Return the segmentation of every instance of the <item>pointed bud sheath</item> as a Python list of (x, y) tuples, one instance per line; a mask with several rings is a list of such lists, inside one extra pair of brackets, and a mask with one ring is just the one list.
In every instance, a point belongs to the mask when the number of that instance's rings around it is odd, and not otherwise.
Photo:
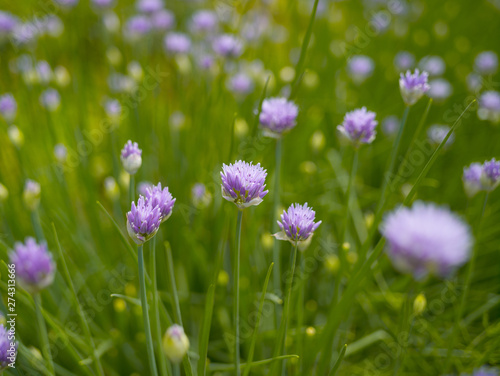
[(428, 84), (428, 72), (422, 72), (421, 74), (417, 68), (413, 74), (408, 70), (405, 75), (401, 74), (399, 82), (401, 94), (403, 99), (407, 106), (410, 106), (416, 103), (430, 88)]
[(500, 183), (500, 161), (496, 161), (494, 157), (492, 160), (484, 162), (481, 177), (481, 183), (485, 190), (490, 191), (494, 190)]
[(314, 222), (315, 216), (315, 212), (305, 204), (304, 205), (296, 204), (292, 204), (288, 209), (284, 211), (278, 224), (282, 231), (273, 235), (276, 239), (290, 241), (293, 245), (297, 244), (301, 250), (305, 250), (310, 243), (315, 230), (318, 228), (322, 221)]
[(180, 363), (186, 354), (188, 350), (190, 345), (189, 340), (181, 326), (175, 324), (168, 328), (168, 329), (164, 336), (163, 341), (163, 349), (166, 356), (174, 363)]
[(138, 148), (138, 143), (133, 143), (130, 139), (125, 145), (121, 152), (121, 161), (124, 168), (130, 175), (134, 175), (142, 165), (142, 150)]
[(2, 203), (7, 200), (7, 199), (9, 195), (7, 188), (2, 184), (0, 182), (0, 203)]
[(15, 250), (9, 254), (11, 263), (15, 264), (16, 270), (16, 276), (21, 286), (31, 293), (35, 293), (50, 285), (53, 281), (56, 268), (52, 258), (52, 254), (48, 251), (45, 243), (37, 244), (34, 238), (27, 237), (24, 244), (19, 242), (15, 244)]
[(426, 299), (425, 295), (422, 293), (421, 293), (415, 298), (414, 302), (413, 307), (414, 314), (418, 316), (422, 314), (425, 310), (427, 302)]
[(23, 193), (23, 199), (24, 203), (29, 210), (33, 211), (37, 209), (39, 205), (41, 196), (41, 189), (40, 184), (32, 180), (28, 179), (26, 181)]

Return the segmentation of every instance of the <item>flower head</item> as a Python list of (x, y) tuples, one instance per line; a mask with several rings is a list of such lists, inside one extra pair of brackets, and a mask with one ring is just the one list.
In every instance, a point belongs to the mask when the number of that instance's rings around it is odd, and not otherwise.
[(136, 142), (132, 143), (132, 141), (128, 140), (121, 152), (121, 161), (124, 168), (130, 175), (134, 175), (142, 165), (142, 150), (138, 148), (138, 144)]
[(185, 33), (172, 32), (167, 34), (164, 41), (167, 52), (175, 54), (184, 54), (188, 53), (191, 47), (191, 40)]
[(192, 201), (194, 206), (198, 208), (203, 208), (209, 206), (212, 200), (212, 196), (210, 192), (206, 189), (206, 186), (202, 183), (196, 183), (192, 188), (191, 193)]
[(175, 15), (170, 11), (166, 9), (162, 9), (152, 15), (152, 21), (154, 29), (159, 31), (168, 30), (174, 27), (176, 22), (175, 17)]
[(442, 102), (446, 100), (453, 92), (453, 88), (449, 81), (440, 77), (429, 82), (429, 88), (427, 92), (427, 96), (438, 102)]
[(307, 246), (315, 230), (318, 228), (322, 221), (314, 222), (315, 218), (315, 213), (306, 203), (303, 205), (297, 204), (293, 204), (286, 210), (284, 210), (281, 216), (281, 221), (277, 221), (282, 231), (274, 235), (278, 240), (287, 240), (294, 244), (300, 244), (302, 249)]
[(467, 196), (472, 197), (482, 190), (481, 178), (483, 171), (483, 166), (479, 163), (473, 163), (468, 167), (464, 167), (462, 179), (464, 187), (465, 193), (466, 191)]
[(405, 75), (401, 73), (399, 82), (401, 94), (405, 103), (410, 106), (416, 103), (423, 95), (426, 92), (430, 89), (428, 82), (428, 73), (424, 72), (420, 73), (418, 69), (416, 69), (413, 74), (408, 70)]
[(24, 288), (31, 293), (37, 292), (50, 285), (53, 281), (56, 267), (51, 254), (48, 250), (45, 243), (37, 244), (35, 238), (27, 237), (24, 244), (19, 242), (16, 243), (13, 251), (9, 254), (11, 263), (15, 265), (16, 277)]
[(499, 374), (499, 370), (496, 368), (485, 367), (481, 367), (481, 368), (474, 370), (472, 376), (498, 376)]
[(164, 6), (163, 0), (138, 0), (136, 4), (136, 8), (139, 12), (148, 13), (154, 13), (160, 11)]
[(363, 143), (366, 144), (372, 143), (375, 138), (376, 134), (375, 128), (378, 123), (375, 119), (376, 113), (366, 110), (366, 107), (362, 107), (361, 109), (357, 109), (346, 114), (342, 125), (337, 126), (337, 129), (345, 136), (356, 146), (358, 146)]
[(151, 200), (146, 200), (143, 196), (139, 196), (136, 207), (135, 202), (132, 202), (131, 210), (127, 214), (127, 228), (129, 236), (131, 237), (136, 244), (141, 245), (152, 238), (158, 230), (162, 220), (161, 210), (159, 206), (154, 206)]
[(208, 10), (198, 10), (191, 18), (190, 25), (190, 29), (194, 32), (207, 32), (214, 31), (217, 26), (218, 21), (216, 13), (212, 11)]
[(172, 210), (176, 200), (169, 191), (168, 187), (164, 187), (163, 190), (160, 182), (158, 185), (147, 189), (146, 200), (151, 203), (153, 207), (160, 207), (161, 219), (162, 222), (168, 219), (172, 213)]
[(32, 211), (37, 209), (39, 205), (41, 196), (41, 188), (39, 183), (28, 178), (25, 183), (23, 194), (23, 199), (25, 204), (28, 209)]
[(60, 95), (58, 91), (57, 90), (52, 88), (49, 88), (44, 91), (41, 94), (39, 99), (42, 106), (43, 107), (50, 111), (55, 111), (59, 108), (61, 99), (60, 100)]
[(13, 16), (9, 13), (8, 12), (0, 11), (0, 39), (5, 35), (6, 35), (10, 33), (15, 29), (18, 24), (18, 22), (17, 18)]
[(348, 72), (351, 77), (356, 84), (360, 84), (362, 83), (373, 74), (373, 72), (375, 65), (373, 61), (370, 57), (362, 55), (357, 55), (348, 60)]
[(17, 343), (13, 343), (12, 339), (9, 338), (12, 333), (11, 333), (5, 328), (3, 324), (0, 324), (0, 372), (7, 367), (9, 363), (13, 363), (17, 355)]
[(407, 51), (401, 51), (396, 54), (396, 55), (394, 59), (394, 65), (397, 70), (401, 72), (401, 71), (405, 71), (413, 68), (415, 64), (415, 56), (411, 53)]
[(295, 127), (298, 114), (298, 107), (291, 101), (289, 101), (285, 98), (270, 98), (264, 100), (259, 118), (260, 124), (264, 130), (266, 136), (277, 138), (286, 133)]
[[(428, 130), (427, 133), (429, 140), (432, 144), (439, 145), (446, 137), (451, 128), (447, 125), (443, 125), (435, 124), (436, 125), (432, 125)], [(454, 134), (452, 133), (448, 139), (445, 144), (446, 147), (448, 147), (454, 142), (454, 138), (455, 138)]]
[(243, 209), (250, 206), (259, 204), (263, 201), (263, 197), (269, 192), (265, 188), (265, 179), (267, 175), (266, 170), (261, 167), (259, 162), (257, 165), (239, 160), (233, 164), (227, 165), (223, 164), (223, 169), (221, 175), (222, 182), (221, 186), (223, 198), (236, 204), (239, 209)]
[(212, 44), (212, 47), (215, 53), (221, 56), (226, 57), (239, 57), (243, 50), (243, 45), (241, 41), (234, 36), (230, 34), (224, 34), (215, 38)]
[(490, 90), (485, 92), (480, 95), (479, 102), (478, 117), (482, 120), (488, 120), (494, 123), (500, 122), (500, 93), (494, 90)]
[(168, 328), (164, 336), (163, 341), (163, 349), (167, 357), (174, 363), (180, 363), (187, 352), (189, 348), (190, 344), (189, 340), (185, 333), (183, 328), (179, 325), (175, 324)]
[(126, 23), (125, 28), (125, 32), (126, 36), (133, 40), (133, 39), (137, 39), (146, 34), (150, 32), (152, 28), (152, 25), (150, 20), (147, 16), (143, 15), (136, 15), (129, 18)]
[(494, 158), (489, 161), (485, 161), (483, 165), (482, 173), (481, 178), (481, 182), (485, 190), (491, 191), (497, 187), (500, 183), (500, 162)]
[(484, 75), (496, 73), (498, 68), (498, 57), (496, 53), (492, 51), (484, 51), (476, 56), (474, 64), (475, 70), (479, 73)]
[(248, 75), (242, 72), (236, 74), (229, 78), (227, 85), (229, 90), (236, 94), (244, 95), (252, 92), (254, 84), (252, 78)]
[(54, 156), (57, 161), (62, 164), (63, 164), (66, 162), (68, 154), (68, 151), (65, 145), (61, 143), (59, 143), (54, 146)]
[(457, 216), (448, 209), (430, 203), (416, 202), (411, 208), (401, 207), (388, 214), (381, 225), (381, 231), (388, 241), (387, 252), (395, 268), (404, 273), (411, 273), (416, 279), (420, 279), (430, 274), (435, 274), (440, 277), (446, 277), (469, 259), (472, 242), (469, 226)]
[(10, 123), (15, 119), (17, 111), (17, 103), (14, 98), (12, 94), (8, 93), (7, 94), (1, 95), (0, 98), (0, 113), (5, 120), (9, 123)]

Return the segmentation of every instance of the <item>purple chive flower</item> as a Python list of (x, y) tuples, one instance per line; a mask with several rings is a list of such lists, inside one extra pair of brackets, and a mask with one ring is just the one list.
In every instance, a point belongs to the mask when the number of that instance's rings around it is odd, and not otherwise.
[(52, 112), (57, 110), (59, 108), (60, 104), (60, 96), (59, 92), (55, 89), (51, 88), (49, 88), (44, 91), (41, 94), (39, 99), (41, 106)]
[(229, 79), (228, 83), (228, 87), (232, 92), (236, 94), (240, 94), (244, 95), (252, 92), (254, 87), (252, 78), (244, 73), (241, 72), (234, 75)]
[(23, 200), (26, 206), (29, 210), (33, 211), (37, 209), (39, 205), (41, 197), (41, 187), (39, 183), (30, 179), (27, 179), (24, 186), (23, 195)]
[[(437, 125), (433, 125), (428, 129), (427, 134), (429, 141), (433, 144), (438, 145), (443, 141), (450, 130), (451, 129), (449, 126), (445, 125), (441, 125), (435, 124)], [(448, 139), (445, 144), (445, 147), (449, 147), (454, 141), (455, 137), (453, 133), (452, 133)]]
[(211, 55), (206, 54), (202, 54), (198, 56), (197, 55), (197, 60), (198, 66), (202, 69), (207, 70), (211, 68), (214, 64), (214, 57)]
[(500, 122), (500, 93), (496, 91), (491, 90), (485, 92), (480, 95), (479, 102), (478, 117), (482, 120), (488, 120), (494, 123)]
[(348, 65), (347, 69), (349, 74), (353, 80), (356, 84), (360, 84), (372, 75), (375, 65), (373, 61), (370, 57), (362, 55), (355, 55), (348, 61)]
[(428, 72), (420, 72), (417, 68), (413, 74), (408, 70), (404, 76), (401, 72), (399, 83), (401, 94), (405, 103), (410, 106), (416, 103), (423, 95), (426, 92), (430, 89), (428, 82)]
[(151, 21), (148, 16), (140, 15), (136, 15), (129, 18), (125, 26), (125, 33), (128, 37), (132, 39), (136, 39), (150, 32), (152, 27)]
[(212, 199), (212, 195), (207, 191), (206, 186), (202, 183), (196, 183), (192, 188), (191, 193), (192, 201), (194, 206), (198, 208), (202, 208), (206, 207), (211, 204)]
[(226, 57), (238, 57), (242, 54), (243, 48), (243, 44), (238, 38), (233, 35), (229, 34), (224, 34), (216, 37), (213, 42), (212, 47), (215, 53), (221, 56)]
[(164, 5), (164, 4), (163, 0), (138, 0), (136, 4), (136, 8), (139, 12), (148, 13), (154, 13), (159, 11), (163, 9)]
[(406, 71), (412, 69), (415, 65), (415, 56), (409, 52), (405, 51), (401, 51), (396, 54), (396, 55), (394, 59), (394, 65), (398, 72)]
[(475, 57), (474, 67), (477, 72), (484, 75), (493, 74), (497, 72), (498, 66), (498, 57), (496, 53), (492, 51), (484, 51), (477, 55), (476, 59)]
[(189, 37), (183, 33), (173, 32), (166, 35), (164, 41), (165, 47), (167, 52), (174, 54), (184, 54), (188, 53), (191, 47), (191, 41)]
[(5, 94), (0, 96), (0, 113), (5, 120), (9, 123), (10, 123), (15, 119), (17, 112), (17, 103), (14, 98), (12, 94), (8, 93)]
[(37, 63), (35, 67), (35, 68), (37, 76), (39, 82), (46, 85), (47, 84), (51, 81), (53, 74), (52, 70), (48, 62), (43, 60), (42, 60), (38, 62)]
[(164, 187), (163, 190), (160, 182), (158, 185), (147, 189), (146, 198), (147, 202), (152, 204), (153, 207), (160, 207), (161, 221), (163, 222), (167, 220), (170, 216), (172, 214), (172, 210), (176, 200), (169, 191), (168, 187)]
[(52, 254), (49, 252), (45, 243), (38, 244), (34, 238), (26, 237), (25, 243), (17, 242), (14, 247), (14, 251), (10, 252), (10, 263), (15, 264), (16, 276), (21, 286), (31, 293), (37, 292), (48, 286), (53, 282), (56, 266), (52, 258)]
[(265, 188), (265, 179), (267, 175), (266, 170), (261, 167), (259, 162), (257, 165), (239, 160), (233, 164), (227, 165), (223, 164), (223, 168), (220, 174), (222, 181), (221, 188), (223, 198), (231, 202), (235, 203), (237, 207), (241, 210), (247, 207), (260, 204), (263, 200), (263, 198), (268, 192)]
[(465, 192), (466, 192), (467, 196), (472, 197), (482, 190), (481, 178), (483, 171), (483, 166), (479, 163), (473, 163), (468, 167), (464, 167), (462, 179)]
[(14, 363), (17, 356), (17, 343), (13, 343), (12, 334), (14, 333), (9, 333), (9, 331), (5, 328), (3, 324), (0, 324), (0, 372), (6, 368), (7, 368), (9, 363)]
[(18, 22), (17, 18), (16, 18), (9, 13), (8, 12), (0, 11), (0, 38), (3, 36), (10, 34), (15, 28), (17, 26)]
[(294, 244), (300, 244), (302, 249), (307, 246), (315, 230), (318, 228), (322, 221), (314, 222), (315, 218), (315, 213), (306, 203), (303, 205), (297, 204), (293, 204), (286, 210), (284, 210), (281, 216), (281, 221), (278, 220), (277, 222), (282, 231), (274, 235), (278, 240), (287, 240)]
[(390, 115), (385, 118), (382, 122), (382, 129), (385, 135), (394, 135), (399, 129), (400, 125), (400, 121), (398, 117), (394, 115)]
[(151, 188), (156, 187), (151, 182), (145, 181), (143, 181), (139, 183), (137, 187), (138, 194), (146, 197), (148, 193), (148, 190), (153, 189)]
[(171, 29), (175, 26), (175, 22), (176, 23), (174, 14), (170, 11), (165, 9), (163, 9), (159, 11), (154, 13), (151, 17), (153, 25), (153, 28), (156, 30), (163, 31)]
[(447, 277), (456, 269), (462, 265), (469, 259), (472, 240), (469, 227), (463, 220), (446, 208), (437, 206), (431, 203), (416, 202), (411, 208), (401, 207), (388, 214), (381, 225), (381, 231), (388, 241), (387, 252), (395, 268), (404, 273), (411, 273), (417, 279), (421, 279), (431, 273), (443, 278)]
[(365, 106), (360, 109), (357, 109), (346, 114), (342, 125), (337, 126), (337, 129), (353, 143), (356, 148), (361, 144), (369, 144), (375, 139), (376, 133), (375, 129), (378, 123), (375, 119), (376, 113), (367, 110)]
[(127, 214), (127, 230), (129, 235), (137, 245), (141, 245), (152, 238), (158, 230), (162, 220), (161, 210), (159, 206), (154, 206), (152, 202), (144, 198), (144, 196), (139, 196), (136, 207), (135, 202), (132, 202), (131, 209)]
[(277, 138), (288, 132), (295, 127), (298, 114), (298, 107), (291, 101), (289, 101), (285, 98), (271, 98), (263, 100), (262, 107), (259, 119), (260, 124), (263, 129), (266, 136)]
[(427, 56), (420, 61), (419, 66), (422, 70), (427, 72), (430, 76), (437, 76), (441, 75), (445, 72), (446, 66), (444, 61), (441, 57), (437, 56)]
[(485, 367), (481, 367), (481, 368), (474, 370), (472, 376), (498, 376), (499, 374), (499, 370), (495, 368)]
[(124, 168), (130, 175), (134, 175), (142, 165), (142, 150), (138, 148), (138, 144), (136, 142), (132, 143), (132, 141), (128, 140), (121, 152), (121, 161)]
[(105, 111), (108, 117), (115, 119), (120, 117), (122, 113), (122, 106), (118, 99), (109, 99), (105, 101), (104, 106)]
[(483, 186), (487, 191), (491, 191), (495, 189), (500, 183), (500, 162), (494, 158), (489, 161), (485, 161), (483, 164), (483, 169), (481, 177), (481, 182)]
[(439, 101), (441, 102), (445, 100), (452, 94), (453, 90), (452, 86), (447, 80), (440, 78), (432, 80), (428, 83), (430, 87), (426, 95), (431, 98), (435, 101)]
[(191, 18), (190, 24), (190, 28), (192, 32), (208, 32), (213, 31), (216, 29), (218, 21), (216, 13), (212, 11), (208, 10), (200, 10), (193, 14)]

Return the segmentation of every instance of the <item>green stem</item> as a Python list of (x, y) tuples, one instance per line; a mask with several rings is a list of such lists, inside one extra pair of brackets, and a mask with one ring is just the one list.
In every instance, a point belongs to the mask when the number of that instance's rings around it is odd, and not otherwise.
[(129, 186), (129, 199), (130, 205), (135, 199), (135, 175), (130, 175)]
[[(296, 242), (292, 247), (293, 250), (291, 268), (291, 274), (287, 281), (287, 293), (284, 304), (285, 302), (284, 312), (280, 326), (278, 334), (277, 341), (274, 353), (274, 357), (279, 356), (282, 351), (286, 343), (286, 338), (287, 326), (289, 319), (291, 297), (293, 285), (297, 255), (298, 246), (298, 242)], [(275, 372), (271, 374), (282, 375), (281, 369), (284, 362), (278, 362), (279, 372)]]
[[(275, 168), (275, 172), (273, 210), (273, 233), (275, 233), (279, 230), (277, 222), (277, 213), (280, 202), (280, 175), (282, 155), (282, 141), (280, 137), (276, 142), (275, 159), (276, 166)], [(273, 243), (273, 261), (274, 265), (273, 284), (274, 291), (279, 295), (281, 294), (281, 283), (280, 278), (281, 274), (280, 261), (280, 241), (275, 239)], [(281, 313), (278, 304), (275, 309), (276, 328), (279, 325)]]
[(235, 371), (237, 376), (241, 375), (240, 360), (240, 338), (239, 315), (240, 296), (239, 291), (240, 267), (240, 253), (241, 235), (242, 219), (243, 211), (239, 210), (238, 212), (236, 230), (236, 238), (235, 253), (233, 275), (233, 284), (234, 304), (233, 308), (234, 312), (235, 338), (235, 352), (234, 356), (235, 364)]
[(176, 376), (181, 376), (180, 367), (180, 365), (178, 364), (173, 364), (173, 375)]
[(42, 353), (46, 361), (46, 365), (50, 373), (54, 375), (54, 368), (48, 337), (47, 330), (43, 316), (42, 309), (42, 304), (41, 297), (40, 293), (36, 293), (34, 297), (36, 314), (38, 327)]
[(148, 358), (151, 375), (157, 376), (157, 372), (151, 331), (148, 309), (145, 278), (144, 267), (143, 245), (138, 245), (138, 265), (139, 271), (140, 293), (141, 303), (143, 315), (144, 331), (145, 329)]
[(36, 237), (38, 241), (43, 241), (46, 239), (45, 238), (42, 227), (40, 222), (40, 218), (38, 213), (38, 209), (36, 209), (32, 211), (31, 210), (30, 214), (33, 227)]
[(155, 329), (155, 339), (157, 351), (157, 355), (159, 359), (160, 374), (164, 376), (168, 375), (167, 370), (166, 358), (163, 354), (162, 345), (162, 334), (161, 325), (158, 302), (159, 301), (159, 297), (157, 285), (157, 279), (156, 256), (156, 235), (151, 240), (151, 250), (150, 267), (151, 277), (153, 285), (153, 325)]
[(468, 295), (473, 275), (477, 253), (477, 246), (479, 238), (479, 233), (481, 228), (481, 224), (489, 196), (489, 192), (487, 192), (485, 196), (480, 216), (476, 224), (476, 241), (466, 273), (464, 288), (460, 302), (458, 311), (455, 318), (451, 339), (448, 341), (448, 345), (446, 361), (444, 370), (447, 374), (454, 356), (452, 356), (453, 347), (456, 342), (460, 326), (460, 322), (463, 316)]

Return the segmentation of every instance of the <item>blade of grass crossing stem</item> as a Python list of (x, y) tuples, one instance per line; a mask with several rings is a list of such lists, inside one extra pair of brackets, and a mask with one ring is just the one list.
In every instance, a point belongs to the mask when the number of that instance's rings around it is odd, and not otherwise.
[(303, 75), (303, 69), (305, 62), (306, 55), (309, 43), (311, 38), (313, 26), (319, 1), (320, 0), (315, 0), (309, 21), (308, 27), (302, 44), (300, 56), (295, 71), (296, 74), (295, 79), (291, 86), (292, 86), (292, 90), (290, 98), (294, 98), (297, 92), (301, 79)]
[(163, 376), (167, 376), (168, 373), (167, 370), (166, 358), (163, 353), (162, 344), (162, 336), (161, 323), (160, 319), (158, 301), (159, 303), (159, 296), (157, 286), (156, 246), (156, 235), (150, 240), (150, 270), (152, 282), (153, 294), (153, 303), (152, 301), (153, 315), (154, 341), (156, 345), (157, 355), (159, 364), (160, 374)]
[(403, 205), (408, 205), (411, 201), (419, 186), (425, 176), (434, 163), (438, 156), (439, 151), (443, 148), (446, 143), (453, 132), (458, 128), (461, 123), (461, 120), (463, 116), (467, 111), (472, 104), (476, 102), (476, 99), (473, 99), (460, 115), (455, 122), (445, 137), (435, 150), (419, 175), (415, 183), (407, 196), (404, 201)]
[[(275, 160), (275, 166), (273, 208), (273, 225), (272, 229), (275, 234), (279, 229), (277, 222), (278, 216), (278, 210), (280, 199), (280, 177), (282, 154), (282, 141), (281, 138), (276, 141)], [(281, 293), (281, 282), (280, 278), (281, 274), (280, 251), (280, 241), (275, 239), (273, 243), (273, 260), (275, 272), (273, 276), (273, 289), (279, 296)], [(278, 305), (275, 306), (275, 323), (276, 327), (279, 327), (281, 314), (281, 307)]]
[(274, 263), (271, 263), (268, 270), (265, 280), (260, 300), (259, 305), (256, 322), (250, 345), (249, 352), (247, 360), (247, 365), (244, 370), (243, 376), (247, 376), (249, 375), (252, 364), (258, 332), (262, 315), (262, 311), (264, 303), (267, 290), (268, 284), (273, 267)]
[(341, 352), (338, 357), (334, 366), (331, 371), (330, 370), (329, 376), (335, 376), (341, 364), (346, 352), (347, 348), (347, 344), (345, 344), (342, 349)]
[(39, 338), (43, 356), (45, 360), (47, 368), (53, 375), (54, 372), (54, 366), (50, 349), (50, 346), (45, 323), (42, 312), (42, 302), (40, 293), (36, 293), (34, 297), (37, 322), (39, 333)]
[(138, 245), (138, 268), (139, 272), (140, 294), (141, 303), (143, 318), (144, 329), (146, 337), (146, 341), (150, 375), (157, 376), (157, 371), (155, 359), (153, 342), (151, 334), (151, 327), (149, 317), (146, 288), (144, 269), (143, 245)]
[(73, 283), (65, 260), (54, 223), (52, 223), (52, 227), (56, 243), (60, 261), (62, 266), (62, 272), (71, 291), (71, 297), (72, 297), (74, 306), (76, 307), (79, 319), (88, 343), (91, 348), (91, 357), (94, 363), (97, 374), (101, 376), (104, 375), (104, 372), (99, 358), (97, 357), (96, 352), (95, 344), (92, 337), (90, 330), (81, 306)]
[(267, 93), (267, 88), (270, 80), (270, 76), (268, 76), (265, 83), (259, 102), (259, 103), (256, 115), (254, 121), (252, 132), (252, 136), (254, 137), (258, 134), (257, 133), (259, 122), (260, 114), (262, 110), (262, 105)]
[(198, 376), (206, 376), (207, 356), (210, 330), (213, 311), (214, 303), (215, 289), (216, 285), (212, 283), (209, 287), (206, 298), (204, 315), (203, 320), (200, 337), (199, 347), (199, 351), (198, 372)]
[[(176, 322), (181, 326), (183, 326), (181, 313), (179, 299), (176, 286), (172, 253), (171, 247), (169, 241), (164, 243), (167, 255), (167, 259), (170, 285), (172, 295), (174, 299), (174, 317)], [(193, 375), (191, 364), (188, 352), (183, 359), (183, 364), (186, 375), (190, 376)]]

